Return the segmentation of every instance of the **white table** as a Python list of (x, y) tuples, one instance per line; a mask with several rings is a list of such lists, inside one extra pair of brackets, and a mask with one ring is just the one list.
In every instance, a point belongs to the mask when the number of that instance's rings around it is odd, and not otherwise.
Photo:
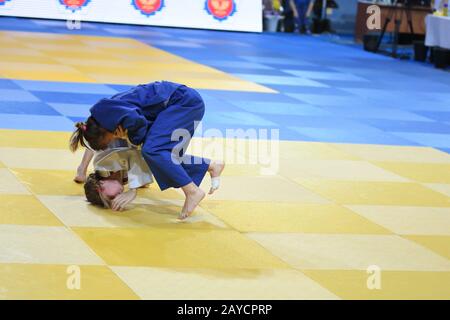
[(450, 49), (450, 17), (437, 16), (429, 14), (426, 18), (426, 34), (425, 45), (429, 47), (438, 47), (448, 49)]

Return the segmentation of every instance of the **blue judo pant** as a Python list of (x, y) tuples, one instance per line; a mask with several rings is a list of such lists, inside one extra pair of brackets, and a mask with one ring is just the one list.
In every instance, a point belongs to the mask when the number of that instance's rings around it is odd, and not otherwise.
[(171, 187), (176, 188), (182, 187), (192, 182), (199, 186), (209, 167), (210, 160), (202, 158), (184, 154), (184, 151), (190, 142), (190, 138), (180, 141), (172, 139), (172, 134), (175, 130), (184, 129), (192, 137), (196, 128), (195, 123), (202, 120), (205, 110), (205, 105), (200, 95), (193, 89), (183, 86), (176, 91), (170, 99), (168, 105), (156, 117), (148, 132), (142, 147), (142, 154), (153, 174), (161, 190), (164, 190)]

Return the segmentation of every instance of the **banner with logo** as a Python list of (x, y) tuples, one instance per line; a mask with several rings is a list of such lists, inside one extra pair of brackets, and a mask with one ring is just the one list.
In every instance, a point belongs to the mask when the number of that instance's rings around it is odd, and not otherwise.
[(262, 32), (262, 0), (112, 0), (0, 0), (0, 16), (10, 16), (55, 19), (89, 21), (146, 25), (195, 28), (237, 31)]

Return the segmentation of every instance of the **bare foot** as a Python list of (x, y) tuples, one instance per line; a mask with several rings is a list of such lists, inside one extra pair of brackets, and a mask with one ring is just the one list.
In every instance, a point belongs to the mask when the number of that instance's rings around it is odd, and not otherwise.
[(220, 186), (220, 176), (222, 173), (225, 167), (225, 163), (217, 161), (213, 161), (215, 162), (211, 162), (208, 171), (210, 173), (211, 179), (211, 186), (210, 190), (208, 194), (213, 194)]
[(85, 170), (82, 168), (78, 167), (76, 177), (75, 175), (74, 182), (75, 182), (80, 184), (85, 182), (86, 180), (86, 170)]
[(202, 199), (206, 196), (205, 195), (204, 191), (197, 187), (195, 191), (186, 193), (186, 197), (182, 211), (179, 218), (183, 220), (190, 216), (193, 212)]

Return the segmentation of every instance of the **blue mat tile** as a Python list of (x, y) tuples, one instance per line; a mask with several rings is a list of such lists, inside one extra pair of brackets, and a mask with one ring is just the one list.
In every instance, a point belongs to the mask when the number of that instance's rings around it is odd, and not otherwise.
[(304, 103), (307, 103), (312, 105), (321, 106), (354, 106), (365, 105), (369, 104), (369, 101), (365, 101), (359, 97), (355, 96), (324, 95), (316, 94), (308, 94), (286, 93), (286, 95)]
[(273, 122), (257, 115), (251, 113), (245, 112), (211, 112), (209, 113), (205, 113), (204, 120), (202, 120), (210, 125), (216, 125), (214, 124), (223, 125), (223, 124), (232, 126), (230, 128), (241, 125), (258, 126), (264, 127), (265, 126), (275, 126), (277, 125)]
[[(320, 95), (343, 96), (352, 96), (349, 93), (337, 88), (332, 86), (326, 87), (307, 87), (299, 86), (285, 85), (281, 85), (271, 84), (269, 87), (277, 91), (285, 94), (290, 93), (307, 94)], [(322, 79), (320, 82), (323, 83)]]
[(79, 93), (73, 93), (67, 94), (69, 93), (56, 92), (32, 91), (33, 94), (43, 101), (49, 103), (57, 103), (80, 104), (93, 104), (108, 95), (91, 94)]
[(340, 80), (349, 81), (361, 81), (370, 82), (365, 79), (349, 73), (335, 72), (312, 71), (292, 70), (282, 70), (285, 72), (293, 75), (299, 77), (311, 79), (316, 80), (325, 80), (342, 81)]
[(429, 146), (439, 148), (450, 148), (450, 134), (425, 133), (421, 133), (399, 132), (393, 132), (392, 134), (405, 139), (412, 141), (425, 146)]
[(212, 60), (207, 62), (208, 65), (218, 67), (241, 68), (239, 69), (274, 69), (272, 68), (262, 64), (252, 62), (244, 61), (216, 60)]
[[(7, 79), (4, 79), (0, 78), (0, 89), (21, 89), (20, 87), (11, 80)], [(1, 97), (0, 100), (1, 102)]]
[(55, 82), (37, 81), (17, 80), (13, 81), (22, 88), (31, 91), (59, 92), (72, 93), (102, 94), (107, 95), (114, 95), (118, 91), (106, 85), (101, 84), (83, 83), (75, 83)]
[(74, 126), (72, 121), (63, 116), (30, 115), (6, 114), (0, 114), (0, 122), (3, 129), (33, 130), (58, 131), (73, 131)]
[(263, 64), (278, 64), (296, 66), (294, 65), (301, 66), (309, 66), (314, 65), (314, 64), (301, 59), (280, 58), (272, 57), (251, 56), (247, 56), (241, 55), (240, 58), (246, 60)]
[(54, 109), (48, 105), (42, 102), (20, 102), (0, 101), (0, 114), (18, 114), (41, 115), (62, 115)]
[(72, 121), (73, 124), (77, 122), (85, 122), (87, 118), (85, 117), (84, 117), (68, 116), (67, 118)]
[(314, 141), (313, 138), (302, 135), (294, 130), (290, 130), (289, 128), (276, 126), (272, 127), (267, 127), (249, 126), (244, 124), (231, 126), (222, 124), (218, 124), (213, 125), (207, 121), (203, 121), (201, 128), (202, 129), (195, 132), (194, 136), (197, 137), (207, 136), (235, 138), (252, 138), (257, 137), (266, 139), (267, 138), (276, 138), (272, 130), (276, 130), (278, 136), (280, 140), (301, 141)]
[(265, 102), (234, 101), (232, 104), (246, 111), (260, 114), (275, 115), (302, 115), (321, 116), (330, 115), (330, 113), (322, 109), (306, 104), (277, 103)]
[(92, 106), (93, 105), (87, 104), (71, 104), (53, 103), (49, 103), (50, 106), (61, 114), (68, 117), (82, 117), (86, 118), (90, 116), (90, 112), (89, 111)]
[(412, 141), (410, 141), (404, 138), (381, 132), (370, 132), (351, 130), (344, 128), (340, 129), (322, 128), (295, 128), (289, 127), (292, 129), (303, 135), (307, 136), (321, 142), (344, 143), (356, 143), (373, 144), (396, 145), (419, 145), (419, 143)]
[(242, 74), (233, 74), (237, 77), (250, 81), (263, 84), (274, 84), (278, 85), (282, 84), (308, 87), (327, 87), (327, 86), (319, 82), (312, 80), (297, 77), (289, 76), (268, 76), (264, 75)]
[(24, 90), (14, 89), (0, 89), (0, 101), (7, 101), (28, 102), (38, 102), (39, 98), (29, 92)]
[(442, 151), (450, 154), (450, 148), (436, 148)]
[(245, 101), (261, 101), (263, 102), (298, 103), (298, 100), (295, 99), (282, 94), (272, 93), (265, 93), (245, 92), (233, 91), (211, 90), (206, 90), (202, 89), (197, 91), (201, 94), (205, 93), (212, 96), (218, 99), (223, 99), (228, 102), (232, 102), (236, 100)]
[(208, 65), (210, 66), (220, 70), (238, 77), (238, 74), (249, 74), (253, 75), (270, 76), (289, 76), (289, 75), (277, 69), (256, 69), (246, 68), (222, 67), (217, 67), (212, 65)]
[(399, 131), (402, 132), (406, 132), (439, 133), (446, 133), (450, 134), (450, 125), (446, 124), (442, 122), (430, 121), (405, 121), (397, 120), (375, 119), (365, 119), (360, 121), (369, 125), (384, 131), (391, 132)]
[(445, 112), (427, 111), (415, 111), (415, 113), (426, 117), (437, 121), (450, 121), (450, 110), (449, 112)]
[(347, 106), (320, 106), (325, 110), (336, 116), (353, 118), (360, 119), (382, 119), (391, 120), (414, 121), (432, 121), (432, 119), (410, 112), (404, 110), (400, 110), (393, 108), (377, 108), (365, 105), (370, 103), (367, 103), (361, 101), (359, 105)]

